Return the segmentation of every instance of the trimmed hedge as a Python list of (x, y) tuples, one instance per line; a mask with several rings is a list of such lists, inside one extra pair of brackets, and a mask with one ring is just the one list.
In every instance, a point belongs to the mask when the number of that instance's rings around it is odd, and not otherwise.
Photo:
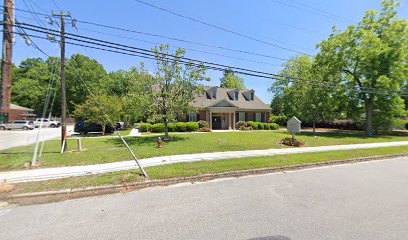
[(246, 123), (246, 127), (250, 127), (248, 126), (252, 127), (253, 130), (258, 130), (258, 126), (260, 124), (257, 122), (249, 121), (247, 122)]
[(140, 126), (139, 130), (142, 132), (144, 132), (151, 131), (152, 129), (152, 124), (148, 123), (141, 123)]
[(269, 123), (268, 126), (269, 124), (269, 129), (272, 130), (279, 130), (279, 125), (276, 123)]
[(169, 123), (168, 126), (168, 131), (171, 132), (175, 132), (176, 128), (176, 127), (175, 123)]
[(165, 125), (162, 123), (158, 123), (156, 124), (155, 124), (152, 126), (152, 130), (151, 131), (155, 133), (160, 133), (165, 131)]
[(175, 123), (175, 131), (178, 132), (185, 132), (186, 130), (186, 123), (182, 122), (179, 122)]
[(187, 122), (186, 125), (186, 131), (189, 132), (197, 131), (199, 128), (199, 124), (196, 122)]
[(264, 130), (272, 130), (270, 128), (270, 124), (269, 123), (265, 123), (264, 126)]
[(275, 123), (265, 123), (249, 121), (247, 122), (246, 122), (241, 121), (236, 123), (236, 129), (243, 130), (243, 131), (252, 130), (277, 130), (279, 129), (279, 125)]

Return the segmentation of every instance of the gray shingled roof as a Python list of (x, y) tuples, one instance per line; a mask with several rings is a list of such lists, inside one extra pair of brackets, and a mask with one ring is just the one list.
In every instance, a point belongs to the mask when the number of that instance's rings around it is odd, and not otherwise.
[(24, 107), (14, 104), (11, 103), (10, 105), (10, 109), (13, 110), (17, 110), (31, 112), (35, 110), (32, 109)]
[[(198, 95), (191, 105), (196, 108), (207, 108), (218, 104), (223, 102), (240, 109), (268, 110), (272, 109), (267, 105), (260, 99), (254, 94), (254, 100), (247, 99), (245, 96), (248, 93), (253, 90), (243, 89), (232, 89), (217, 87), (206, 87), (203, 89), (207, 92), (199, 96)], [(236, 90), (239, 92), (238, 100), (235, 100), (230, 97), (228, 93)], [(212, 99), (210, 94), (211, 94), (213, 88), (216, 88), (216, 99)], [(233, 94), (230, 95), (233, 96)]]

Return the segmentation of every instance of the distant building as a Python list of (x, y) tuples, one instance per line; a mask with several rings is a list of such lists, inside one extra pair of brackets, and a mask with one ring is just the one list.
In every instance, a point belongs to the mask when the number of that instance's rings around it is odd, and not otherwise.
[(187, 121), (195, 122), (201, 120), (208, 121), (212, 130), (222, 129), (235, 129), (235, 123), (239, 121), (269, 122), (271, 108), (255, 95), (255, 91), (246, 89), (230, 89), (218, 87), (206, 87), (204, 94), (197, 96), (191, 104), (198, 112), (193, 112), (187, 115)]
[(9, 119), (9, 121), (16, 120), (27, 120), (32, 119), (37, 116), (32, 112), (34, 111), (33, 109), (27, 108), (13, 104), (10, 104)]

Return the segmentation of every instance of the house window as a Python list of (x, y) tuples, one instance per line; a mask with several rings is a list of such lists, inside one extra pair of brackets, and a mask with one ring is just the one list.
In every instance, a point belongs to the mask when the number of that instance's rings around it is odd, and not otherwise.
[(261, 113), (256, 113), (255, 116), (255, 121), (257, 122), (261, 122)]
[(235, 92), (235, 96), (234, 94), (235, 97), (235, 100), (238, 100), (239, 92)]
[(197, 122), (197, 113), (195, 112), (190, 112), (189, 115), (189, 122)]
[(255, 93), (251, 92), (251, 99), (253, 102), (254, 98), (254, 94)]
[(239, 112), (239, 121), (245, 121), (245, 113), (243, 112)]
[(212, 99), (216, 99), (216, 88), (213, 88), (212, 91)]

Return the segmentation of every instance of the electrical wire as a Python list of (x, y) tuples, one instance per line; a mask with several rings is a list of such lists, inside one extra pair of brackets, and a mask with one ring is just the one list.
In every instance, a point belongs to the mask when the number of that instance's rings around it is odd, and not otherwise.
[[(151, 50), (143, 49), (121, 44), (114, 43), (107, 41), (102, 40), (83, 36), (75, 34), (71, 34), (67, 33), (67, 35), (76, 36), (74, 37), (66, 36), (66, 38), (76, 41), (84, 42), (89, 44), (98, 45), (104, 47), (113, 48), (122, 51), (132, 52), (138, 54), (135, 56), (142, 57), (146, 56), (151, 59), (155, 59), (155, 52)], [(278, 77), (289, 78), (293, 80), (299, 80), (307, 82), (311, 80), (308, 80), (292, 77), (269, 73), (248, 69), (237, 67), (230, 66), (222, 64), (213, 63), (205, 61), (201, 61), (182, 57), (184, 61), (181, 63), (191, 64), (191, 62), (194, 62), (195, 66), (201, 66), (202, 64), (206, 67), (215, 70), (220, 70), (224, 71), (228, 68), (233, 69), (237, 73), (249, 75), (247, 72), (254, 73), (249, 76), (265, 77), (265, 76), (274, 78), (274, 79)], [(167, 59), (174, 58), (177, 56), (170, 54), (165, 54)], [(86, 45), (75, 43), (69, 42), (69, 44), (80, 46), (91, 47)], [(370, 92), (376, 91), (376, 93), (381, 93), (376, 89), (365, 89), (372, 91)], [(37, 29), (29, 28), (29, 30), (44, 32)], [(91, 41), (75, 38), (75, 37), (83, 38), (91, 40)], [(356, 89), (362, 90), (362, 88), (356, 86)], [(100, 48), (94, 48), (101, 50), (107, 50)], [(33, 26), (35, 25), (27, 24), (26, 25)], [(115, 52), (124, 54), (122, 52)], [(385, 92), (381, 92), (384, 93), (390, 94)], [(38, 28), (42, 27), (36, 26)]]
[[(228, 29), (224, 27), (209, 23), (202, 20), (201, 20), (187, 16), (168, 9), (139, 0), (132, 0), (134, 1), (147, 6), (160, 10), (179, 17), (208, 26), (228, 33), (248, 39), (254, 41), (267, 45), (275, 47), (284, 50), (292, 52), (303, 55), (312, 56), (309, 54), (305, 53), (289, 48), (281, 46), (277, 44), (271, 43), (239, 32)], [(276, 41), (278, 40), (273, 40)]]

